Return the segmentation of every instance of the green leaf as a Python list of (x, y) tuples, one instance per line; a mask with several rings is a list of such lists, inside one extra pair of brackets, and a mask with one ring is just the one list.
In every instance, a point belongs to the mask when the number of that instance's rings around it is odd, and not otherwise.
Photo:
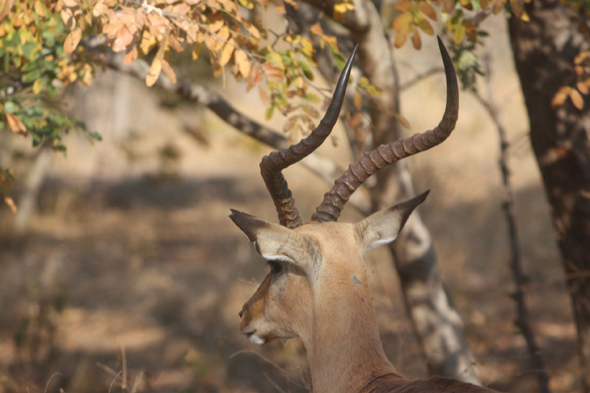
[(265, 118), (267, 121), (271, 119), (273, 115), (274, 111), (274, 108), (275, 106), (273, 102), (270, 107), (266, 110), (265, 114)]
[(22, 79), (24, 83), (29, 83), (36, 80), (41, 77), (41, 70), (39, 69), (37, 69), (24, 75)]
[(314, 79), (314, 76), (312, 71), (311, 69), (307, 63), (303, 61), (299, 61), (299, 65), (307, 79), (308, 79), (311, 81), (315, 80)]
[(304, 98), (307, 101), (311, 103), (320, 103), (321, 101), (319, 97), (315, 94), (311, 93), (305, 93)]
[(13, 101), (5, 101), (4, 104), (4, 112), (7, 113), (11, 114), (16, 112), (18, 109), (18, 108), (17, 104)]

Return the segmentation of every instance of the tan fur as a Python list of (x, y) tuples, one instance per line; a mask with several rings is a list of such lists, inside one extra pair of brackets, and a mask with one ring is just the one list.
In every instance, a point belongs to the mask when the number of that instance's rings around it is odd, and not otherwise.
[(491, 390), (443, 378), (412, 382), (405, 380), (396, 372), (384, 353), (380, 339), (365, 267), (362, 254), (374, 244), (380, 244), (385, 239), (394, 239), (411, 212), (426, 196), (422, 196), (375, 214), (355, 225), (332, 222), (321, 223), (308, 223), (292, 230), (259, 220), (239, 212), (233, 212), (232, 218), (256, 245), (261, 255), (270, 260), (281, 260), (281, 272), (269, 274), (253, 296), (244, 306), (240, 328), (243, 334), (256, 334), (266, 342), (275, 338), (301, 337), (309, 357), (314, 393), (395, 392), (414, 393), (483, 393)]

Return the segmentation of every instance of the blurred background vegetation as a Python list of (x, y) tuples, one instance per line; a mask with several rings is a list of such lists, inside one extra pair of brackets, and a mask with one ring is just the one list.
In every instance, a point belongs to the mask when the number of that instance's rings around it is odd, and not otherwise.
[[(304, 392), (312, 390), (304, 349), (298, 339), (256, 347), (239, 334), (237, 313), (269, 269), (227, 217), (230, 206), (274, 222), (277, 216), (259, 173), (258, 161), (273, 149), (260, 141), (296, 141), (309, 132), (309, 123), (316, 124), (331, 93), (330, 86), (351, 46), (350, 35), (321, 14), (298, 35), (287, 23), (295, 3), (239, 1), (239, 11), (234, 2), (153, 1), (146, 6), (133, 2), (60, 0), (56, 2), (7, 0), (0, 3), (0, 58), (4, 59), (0, 80), (0, 190), (7, 205), (0, 209), (0, 392), (104, 392), (108, 391), (257, 392)], [(537, 370), (531, 366), (525, 340), (515, 323), (514, 284), (510, 268), (510, 240), (501, 207), (506, 198), (499, 165), (500, 145), (496, 122), (500, 119), (505, 129), (522, 266), (528, 277), (526, 292), (529, 314), (553, 392), (584, 392), (573, 311), (541, 176), (531, 145), (525, 103), (510, 47), (507, 18), (530, 19), (523, 1), (406, 1), (377, 3), (396, 62), (399, 105), (380, 110), (391, 111), (403, 136), (435, 127), (445, 107), (445, 86), (435, 39), (423, 35), (442, 30), (451, 49), (463, 88), (458, 126), (450, 139), (432, 151), (408, 159), (416, 191), (433, 190), (420, 212), (432, 238), (448, 294), (462, 320), (473, 363), (481, 383), (506, 392), (537, 392)], [(429, 376), (428, 359), (405, 309), (403, 290), (385, 249), (376, 249), (366, 258), (384, 350), (398, 371), (412, 379)], [(349, 90), (350, 99), (332, 139), (319, 149), (322, 155), (344, 168), (372, 141), (372, 104), (388, 94), (376, 81), (357, 70)], [(284, 171), (304, 217), (309, 217), (330, 187), (301, 164)], [(584, 109), (585, 84), (563, 81), (563, 89), (549, 92), (555, 108)], [(333, 19), (342, 22), (361, 2), (336, 2)], [(145, 18), (141, 30), (124, 32), (131, 21), (122, 21), (126, 11)], [(173, 22), (178, 14), (189, 15), (201, 24), (196, 32)], [(341, 221), (358, 221), (364, 213), (349, 205)], [(585, 82), (587, 57), (578, 53), (579, 80)], [(587, 3), (572, 1), (568, 6), (583, 14)], [(266, 130), (277, 130), (283, 139), (261, 138)], [(496, 103), (493, 118), (485, 104), (491, 95)], [(250, 135), (258, 124), (265, 128), (253, 139)], [(327, 68), (317, 54), (329, 54)], [(131, 71), (122, 64), (145, 66)]]

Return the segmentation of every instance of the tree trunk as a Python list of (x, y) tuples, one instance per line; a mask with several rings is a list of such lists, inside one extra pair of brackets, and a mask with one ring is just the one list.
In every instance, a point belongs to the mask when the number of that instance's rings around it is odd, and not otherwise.
[[(452, 305), (444, 287), (430, 233), (423, 223), (418, 213), (414, 211), (397, 240), (390, 247), (401, 282), (406, 306), (427, 359), (430, 373), (440, 375), (479, 385), (480, 381), (474, 368), (464, 334), (462, 320)], [(366, 0), (355, 0), (355, 10), (347, 13), (338, 22), (349, 30), (354, 43), (359, 45), (357, 57), (363, 74), (374, 84), (383, 90), (382, 95), (369, 97), (369, 106), (373, 129), (373, 140), (374, 146), (392, 142), (403, 136), (395, 116), (399, 111), (397, 78), (392, 51), (384, 31), (380, 15), (374, 4)], [(371, 190), (372, 210), (376, 211), (390, 206), (399, 201), (415, 196), (411, 177), (405, 162), (400, 161), (377, 172), (377, 185)], [(335, 1), (305, 0), (306, 2), (332, 16)]]
[(551, 100), (562, 85), (575, 85), (576, 77), (573, 61), (576, 55), (590, 46), (578, 29), (580, 21), (589, 22), (585, 15), (574, 13), (570, 6), (562, 5), (559, 0), (536, 0), (525, 6), (531, 22), (525, 23), (513, 17), (508, 23), (516, 66), (520, 79), (529, 117), (531, 141), (542, 175), (546, 192), (552, 209), (553, 220), (571, 297), (578, 333), (578, 347), (581, 358), (583, 384), (586, 392), (590, 392), (590, 106), (587, 102), (583, 110), (577, 110), (569, 100), (556, 110), (551, 107)]

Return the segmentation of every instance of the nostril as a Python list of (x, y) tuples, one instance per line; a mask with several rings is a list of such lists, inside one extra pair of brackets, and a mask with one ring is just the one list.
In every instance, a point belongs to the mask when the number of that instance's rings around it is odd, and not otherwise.
[(239, 314), (238, 312), (240, 319), (242, 317), (243, 311), (241, 310), (240, 309)]

